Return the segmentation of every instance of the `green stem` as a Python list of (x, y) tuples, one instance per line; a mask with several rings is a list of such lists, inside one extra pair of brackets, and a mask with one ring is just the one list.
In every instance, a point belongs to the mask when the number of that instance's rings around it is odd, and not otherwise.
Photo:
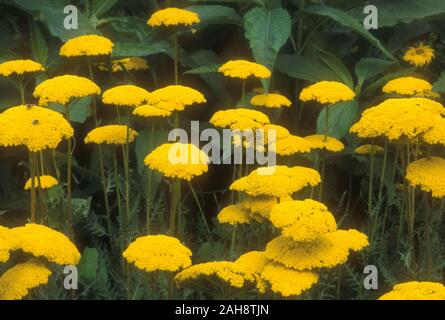
[(179, 82), (178, 67), (178, 36), (176, 33), (173, 37), (174, 45), (174, 79), (176, 86)]
[[(372, 215), (372, 195), (373, 185), (374, 165), (374, 161), (375, 157), (374, 156), (374, 152), (371, 152), (370, 163), (370, 174), (369, 178), (368, 195), (368, 213), (371, 217)], [(374, 148), (374, 143), (372, 143), (372, 151)]]
[(242, 106), (246, 105), (244, 103), (245, 97), (246, 85), (246, 81), (244, 80), (242, 80), (242, 84), (241, 97), (241, 106)]
[[(73, 218), (72, 205), (72, 149), (72, 138), (69, 138), (67, 142), (67, 220), (68, 228), (72, 231)], [(70, 108), (69, 106), (65, 106), (65, 116), (67, 121), (70, 122)]]
[(99, 151), (99, 157), (100, 175), (103, 193), (105, 207), (106, 213), (108, 232), (109, 236), (112, 237), (112, 225), (110, 209), (108, 197), (107, 186), (106, 178), (105, 173), (105, 168), (103, 159), (102, 154), (102, 147), (99, 143), (98, 147)]
[(35, 169), (33, 153), (30, 150), (28, 154), (29, 158), (29, 163), (31, 179), (31, 222), (35, 223), (36, 221), (36, 199), (35, 178)]
[(172, 188), (170, 200), (170, 223), (169, 232), (171, 236), (175, 236), (176, 213), (177, 215), (177, 194), (178, 184), (176, 180), (178, 179), (174, 178), (173, 178), (171, 182), (171, 188)]
[(236, 237), (238, 225), (236, 223), (233, 227), (231, 239), (230, 249), (230, 253), (231, 257), (234, 257), (235, 255), (235, 247)]
[(191, 191), (199, 210), (201, 217), (207, 232), (207, 236), (208, 240), (212, 240), (212, 235), (208, 224), (206, 220), (205, 214), (202, 208), (196, 193), (194, 188), (191, 182), (189, 180), (188, 182), (189, 186)]
[(425, 219), (425, 226), (424, 224), (425, 232), (425, 242), (427, 262), (427, 278), (430, 279), (432, 274), (432, 261), (431, 240), (431, 208), (430, 203), (429, 194), (425, 194), (425, 213), (424, 211)]
[(318, 201), (322, 201), (323, 192), (323, 188), (325, 183), (325, 174), (326, 158), (324, 154), (320, 156), (321, 170), (321, 180), (319, 188)]
[(56, 150), (54, 149), (52, 149), (51, 152), (53, 164), (56, 175), (57, 180), (60, 181), (60, 173), (57, 162), (56, 157)]
[(328, 136), (329, 118), (329, 106), (326, 106), (325, 109), (326, 110), (325, 114), (325, 118), (324, 135), (324, 141), (327, 141)]
[[(98, 127), (97, 107), (97, 103), (96, 98), (94, 95), (92, 98), (92, 110), (91, 110), (95, 124), (96, 127)], [(88, 70), (90, 79), (94, 82), (94, 77), (92, 68), (92, 64), (90, 59), (88, 59)]]
[(383, 160), (382, 168), (381, 172), (379, 188), (378, 199), (378, 203), (380, 203), (382, 196), (384, 181), (386, 170), (387, 161), (388, 145), (388, 141), (389, 140), (385, 139), (384, 153)]
[(39, 161), (37, 155), (37, 153), (33, 153), (33, 158), (34, 156), (33, 162), (36, 172), (38, 186), (37, 190), (38, 196), (40, 223), (44, 224), (46, 219), (46, 213), (44, 205), (43, 191), (41, 181), (41, 177), (42, 173), (40, 169)]
[(21, 104), (24, 105), (26, 104), (25, 98), (24, 85), (22, 80), (20, 80), (19, 83), (20, 96), (21, 100)]

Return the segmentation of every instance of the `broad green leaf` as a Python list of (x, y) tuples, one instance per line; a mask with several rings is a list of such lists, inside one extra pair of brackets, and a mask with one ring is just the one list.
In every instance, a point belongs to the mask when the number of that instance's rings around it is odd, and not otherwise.
[(38, 25), (35, 21), (34, 21), (30, 23), (30, 39), (33, 56), (34, 59), (39, 62), (43, 65), (45, 65), (48, 58), (48, 47), (45, 39)]
[(394, 64), (394, 62), (375, 58), (363, 58), (355, 65), (355, 73), (357, 77), (358, 81), (357, 87), (359, 92), (361, 89), (363, 84), (366, 80), (371, 78), (383, 72), (390, 66)]
[(315, 47), (317, 51), (318, 56), (322, 62), (323, 62), (330, 68), (335, 72), (342, 81), (344, 83), (350, 87), (352, 88), (354, 84), (353, 78), (352, 77), (349, 71), (340, 59), (339, 59), (334, 55), (328, 52), (317, 47)]
[(216, 24), (231, 24), (242, 25), (242, 18), (233, 8), (225, 6), (219, 5), (198, 5), (194, 6), (191, 6), (186, 9), (195, 12), (199, 15), (200, 23), (195, 28), (202, 28), (209, 25)]
[(298, 79), (306, 80), (312, 82), (316, 82), (324, 80), (341, 81), (339, 77), (334, 71), (318, 61), (308, 57), (296, 55), (284, 54), (279, 54), (276, 64), (276, 69), (280, 72), (286, 74), (291, 77)]
[(219, 69), (220, 64), (209, 64), (211, 65), (207, 65), (198, 67), (185, 71), (184, 74), (203, 74), (214, 73), (218, 72), (218, 67)]
[(445, 71), (443, 71), (440, 76), (438, 80), (433, 84), (433, 91), (436, 92), (440, 93), (445, 94)]
[(362, 92), (363, 96), (367, 94), (372, 93), (376, 90), (380, 89), (382, 87), (389, 81), (396, 78), (401, 77), (412, 75), (414, 71), (414, 68), (409, 68), (411, 69), (407, 69), (390, 73), (385, 75), (379, 79), (372, 83), (366, 86)]
[(91, 14), (97, 17), (100, 17), (109, 10), (116, 4), (118, 3), (118, 0), (93, 0), (91, 4)]
[[(91, 110), (90, 106), (92, 102), (92, 97), (84, 97), (71, 104), (70, 113), (70, 117), (71, 121), (79, 123), (84, 123), (91, 114)], [(65, 112), (64, 108), (62, 105), (55, 103), (49, 103), (48, 108), (61, 113)]]
[(360, 21), (355, 17), (342, 10), (333, 7), (317, 5), (312, 5), (305, 8), (305, 11), (312, 14), (330, 17), (332, 19), (342, 25), (346, 27), (350, 28), (362, 36), (367, 40), (374, 45), (385, 55), (390, 59), (394, 61), (398, 61), (382, 44), (379, 40), (375, 37), (363, 26), (362, 21)]
[[(357, 101), (353, 100), (354, 101), (340, 103), (330, 106), (329, 105), (328, 128), (328, 135), (340, 139), (344, 137), (348, 132), (351, 126), (357, 121), (359, 113), (359, 105)], [(325, 127), (326, 107), (324, 107), (320, 113), (317, 122), (317, 133), (322, 135), (325, 131)]]
[(147, 43), (125, 42), (116, 42), (112, 55), (112, 57), (117, 57), (140, 56), (147, 56), (160, 53), (166, 53), (173, 56), (173, 51), (172, 46), (169, 42), (165, 41), (160, 41), (153, 43)]
[(82, 254), (81, 259), (77, 267), (78, 267), (79, 277), (86, 283), (94, 282), (95, 278), (96, 278), (99, 265), (99, 255), (97, 249), (88, 247), (84, 249)]

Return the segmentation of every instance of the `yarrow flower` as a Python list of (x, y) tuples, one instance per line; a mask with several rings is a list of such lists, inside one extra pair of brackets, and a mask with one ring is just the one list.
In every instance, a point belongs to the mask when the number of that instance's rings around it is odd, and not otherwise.
[(258, 215), (260, 219), (261, 218), (268, 218), (270, 213), (273, 208), (277, 203), (277, 198), (273, 196), (263, 196), (253, 197), (249, 196), (243, 200), (240, 204), (249, 212), (251, 217), (258, 221)]
[(33, 93), (34, 97), (39, 98), (39, 105), (44, 106), (50, 103), (58, 103), (66, 106), (71, 100), (93, 95), (97, 95), (101, 92), (99, 87), (94, 82), (87, 78), (71, 75), (62, 75), (44, 81), (37, 85)]
[(104, 92), (102, 96), (102, 102), (106, 104), (114, 105), (119, 106), (136, 107), (141, 105), (147, 102), (149, 98), (149, 92), (143, 88), (133, 85), (120, 85), (109, 89)]
[(166, 177), (173, 178), (177, 178), (190, 181), (194, 177), (199, 176), (208, 171), (208, 164), (209, 160), (206, 154), (193, 144), (173, 143), (166, 143), (156, 148), (145, 158), (144, 163), (151, 169), (159, 171)]
[(3, 146), (17, 146), (24, 145), (31, 151), (35, 152), (49, 148), (55, 149), (62, 139), (68, 139), (72, 137), (74, 132), (72, 127), (64, 118), (61, 114), (51, 110), (36, 106), (19, 106), (9, 108), (0, 114), (0, 145)]
[(172, 111), (164, 109), (159, 108), (152, 105), (146, 104), (148, 105), (143, 105), (138, 107), (133, 110), (133, 114), (135, 115), (144, 117), (148, 118), (157, 117), (167, 117), (171, 115)]
[(177, 239), (176, 238), (164, 235), (149, 235), (140, 237), (130, 244), (127, 249), (123, 252), (123, 256), (129, 263), (133, 263), (139, 269), (147, 272), (158, 271), (156, 270), (174, 272), (187, 267), (191, 266), (191, 260), (192, 252)]
[(264, 113), (254, 110), (242, 108), (232, 109), (218, 111), (213, 114), (209, 122), (216, 127), (224, 128), (228, 128), (232, 130), (246, 130), (250, 129), (253, 130), (262, 128), (265, 124), (269, 124), (270, 122), (269, 118)]
[(427, 192), (431, 192), (433, 197), (437, 198), (441, 198), (445, 196), (445, 159), (437, 157), (430, 157), (417, 160), (408, 164), (406, 171), (406, 178), (412, 187), (419, 186), (421, 190)]
[(98, 127), (90, 131), (87, 135), (85, 139), (85, 143), (106, 144), (121, 145), (127, 143), (127, 131), (128, 133), (128, 141), (129, 143), (133, 142), (138, 135), (138, 133), (134, 130), (125, 125), (108, 125), (104, 126)]
[(29, 295), (31, 290), (40, 286), (47, 284), (52, 271), (43, 264), (35, 260), (30, 260), (26, 262), (17, 264), (6, 271), (0, 278), (0, 300), (19, 300)]
[(330, 152), (341, 152), (344, 148), (344, 144), (336, 138), (327, 136), (321, 134), (319, 135), (314, 135), (308, 136), (304, 138), (310, 145), (312, 150), (313, 149), (324, 149)]
[(307, 153), (311, 151), (311, 144), (304, 138), (292, 135), (290, 135), (281, 139), (277, 139), (275, 143), (271, 143), (269, 150), (279, 155), (284, 156), (289, 156), (293, 155), (297, 153)]
[(419, 67), (422, 67), (430, 64), (433, 59), (434, 59), (435, 55), (435, 50), (429, 46), (424, 44), (422, 41), (418, 46), (410, 47), (408, 49), (405, 53), (403, 57), (403, 60), (408, 62), (412, 65)]
[(425, 80), (413, 77), (401, 77), (388, 81), (382, 89), (383, 93), (394, 93), (402, 95), (409, 95), (413, 96), (429, 94), (432, 92), (432, 84)]
[(112, 53), (114, 45), (111, 40), (105, 37), (97, 35), (83, 35), (70, 39), (64, 43), (60, 49), (59, 55), (66, 57), (75, 57), (88, 56), (86, 57), (97, 56), (109, 55)]
[(231, 224), (232, 225), (243, 224), (247, 224), (251, 222), (252, 220), (248, 212), (243, 205), (239, 204), (233, 204), (235, 205), (230, 205), (224, 208), (218, 213), (217, 218), (218, 222), (223, 223)]
[(0, 263), (2, 263), (8, 261), (10, 257), (10, 252), (12, 249), (12, 245), (11, 238), (9, 232), (10, 229), (6, 228), (7, 227), (0, 226)]
[(76, 265), (80, 259), (80, 254), (75, 245), (63, 234), (43, 225), (35, 224), (26, 224), (25, 226), (13, 228), (9, 231), (11, 237), (15, 239), (13, 243), (13, 250), (21, 250), (36, 257), (41, 257), (51, 262), (61, 265)]
[[(129, 58), (124, 58), (111, 61), (111, 68), (113, 73), (124, 71), (128, 71), (147, 70), (149, 69), (149, 66), (146, 60), (142, 58), (138, 57), (127, 57)], [(99, 65), (98, 63), (98, 68), (103, 71), (108, 71), (108, 67), (105, 63), (100, 63)]]
[(310, 241), (314, 240), (321, 235), (326, 233), (333, 232), (337, 229), (335, 219), (324, 204), (310, 199), (303, 200), (305, 201), (296, 200), (280, 203), (274, 206), (270, 214), (269, 219), (275, 227), (279, 228), (282, 232), (282, 235), (290, 237), (295, 241)]
[(363, 155), (380, 154), (384, 152), (384, 148), (380, 146), (372, 144), (367, 144), (357, 147), (354, 151), (354, 152), (360, 155)]
[(196, 90), (192, 88), (186, 86), (178, 85), (172, 85), (156, 90), (150, 93), (148, 100), (149, 104), (150, 104), (157, 108), (172, 112), (175, 111), (182, 111), (185, 107), (190, 106), (194, 104), (201, 104), (207, 102), (203, 94)]
[(440, 145), (445, 145), (445, 119), (439, 116), (434, 118), (432, 121), (432, 127), (422, 134), (420, 138), (424, 142), (431, 145), (442, 144)]
[(255, 283), (257, 288), (260, 293), (264, 293), (267, 288), (267, 284), (260, 276), (264, 268), (268, 263), (269, 261), (266, 257), (263, 251), (250, 251), (240, 256), (238, 259), (234, 261), (234, 265), (243, 272), (245, 279), (250, 282)]
[(4, 62), (0, 64), (0, 75), (4, 77), (14, 76), (18, 76), (22, 75), (26, 73), (33, 73), (40, 72), (45, 70), (43, 66), (39, 63), (32, 60), (27, 59), (25, 60), (13, 60)]
[(244, 60), (232, 60), (227, 62), (220, 67), (217, 71), (225, 75), (223, 76), (234, 78), (246, 79), (249, 77), (254, 77), (262, 79), (269, 78), (271, 77), (271, 71), (266, 67), (260, 64), (255, 63)]
[(271, 108), (290, 107), (292, 103), (289, 99), (282, 95), (273, 93), (268, 93), (270, 94), (263, 94), (254, 96), (250, 101), (251, 104), (255, 106), (261, 106), (269, 108)]
[(147, 22), (148, 25), (153, 27), (164, 26), (182, 26), (180, 25), (189, 26), (200, 22), (199, 15), (196, 13), (188, 10), (171, 7), (171, 8), (162, 9), (157, 11), (151, 15)]
[(342, 83), (334, 81), (321, 81), (305, 88), (301, 91), (299, 99), (304, 102), (314, 100), (322, 104), (333, 104), (341, 102), (345, 102), (353, 100), (355, 97), (355, 93), (346, 85)]
[(393, 290), (381, 296), (378, 300), (445, 300), (445, 287), (443, 284), (436, 282), (424, 282), (412, 281), (398, 284), (394, 286)]
[[(48, 189), (56, 185), (58, 185), (58, 183), (57, 179), (52, 176), (48, 175), (42, 175), (42, 176), (34, 178), (34, 182), (35, 188)], [(31, 178), (27, 180), (25, 184), (24, 189), (27, 190), (31, 189), (32, 182)], [(40, 180), (40, 185), (39, 183)]]
[(248, 176), (240, 178), (231, 184), (230, 189), (235, 191), (244, 192), (251, 196), (271, 196), (280, 197), (290, 195), (308, 186), (315, 186), (319, 184), (321, 180), (319, 173), (311, 168), (297, 166), (293, 167), (281, 166), (273, 166), (269, 167), (261, 167), (251, 172)]

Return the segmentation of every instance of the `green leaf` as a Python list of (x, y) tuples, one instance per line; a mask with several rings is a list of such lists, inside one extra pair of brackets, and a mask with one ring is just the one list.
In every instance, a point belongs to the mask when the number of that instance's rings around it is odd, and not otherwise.
[(411, 69), (407, 69), (387, 74), (382, 77), (374, 82), (366, 86), (365, 90), (363, 90), (362, 95), (367, 95), (365, 94), (373, 93), (374, 91), (379, 89), (384, 86), (385, 83), (389, 81), (396, 78), (400, 77), (409, 76), (413, 74), (414, 70), (414, 68), (409, 68)]
[(96, 278), (97, 272), (99, 265), (99, 255), (97, 249), (88, 247), (84, 249), (82, 254), (81, 259), (78, 265), (79, 276), (85, 283), (89, 283), (93, 282)]
[(354, 84), (354, 81), (350, 73), (346, 67), (342, 62), (340, 59), (339, 59), (334, 55), (328, 52), (317, 47), (315, 47), (317, 51), (318, 56), (322, 62), (323, 62), (330, 68), (335, 72), (342, 81), (344, 83), (350, 87), (352, 88)]
[(443, 71), (440, 76), (439, 79), (435, 82), (434, 82), (432, 90), (439, 93), (445, 94), (445, 71)]
[(48, 58), (48, 47), (45, 39), (38, 25), (34, 20), (30, 24), (30, 38), (31, 46), (33, 54), (33, 59), (34, 59), (39, 62), (43, 65), (45, 65)]
[(203, 28), (209, 25), (216, 24), (231, 24), (242, 25), (242, 19), (240, 15), (232, 8), (226, 6), (218, 5), (198, 5), (194, 6), (191, 6), (186, 9), (195, 12), (199, 15), (200, 23), (195, 28)]
[(279, 54), (276, 64), (276, 69), (280, 72), (286, 74), (291, 77), (298, 79), (306, 80), (312, 82), (316, 82), (324, 80), (341, 81), (337, 74), (331, 69), (327, 67), (323, 64), (316, 60), (308, 57), (296, 55), (284, 54)]
[(146, 43), (124, 42), (116, 42), (112, 55), (112, 57), (117, 57), (140, 56), (147, 56), (160, 53), (166, 53), (172, 56), (173, 55), (173, 51), (172, 47), (170, 43), (166, 41), (159, 41), (154, 43)]
[(358, 79), (357, 89), (360, 91), (363, 84), (366, 80), (371, 78), (385, 71), (389, 67), (394, 64), (394, 62), (375, 58), (363, 58), (355, 65), (355, 73)]
[(346, 12), (336, 8), (327, 6), (316, 5), (312, 5), (305, 8), (305, 11), (312, 14), (330, 17), (332, 19), (342, 25), (346, 27), (350, 28), (362, 36), (367, 40), (374, 45), (386, 56), (393, 61), (398, 61), (382, 44), (379, 40), (370, 33), (356, 17), (352, 16)]
[(109, 10), (116, 4), (117, 4), (118, 0), (93, 0), (91, 6), (91, 14), (97, 17), (100, 17)]
[[(354, 101), (340, 103), (330, 106), (329, 107), (328, 130), (328, 135), (340, 139), (344, 137), (348, 132), (350, 127), (357, 121), (359, 113), (359, 105), (357, 101), (353, 100)], [(322, 135), (325, 131), (326, 106), (320, 113), (317, 122), (317, 133)]]
[(220, 64), (209, 64), (211, 65), (207, 65), (198, 67), (185, 71), (184, 74), (203, 74), (214, 73), (218, 72), (218, 67), (219, 69)]
[[(71, 104), (70, 113), (70, 118), (73, 122), (80, 123), (84, 123), (91, 114), (91, 110), (90, 106), (92, 102), (92, 97), (84, 97)], [(65, 109), (62, 105), (55, 103), (49, 103), (48, 108), (61, 113), (64, 113)]]
[(271, 70), (273, 70), (277, 56), (281, 48), (287, 41), (290, 35), (291, 27), (291, 18), (287, 11), (282, 8), (276, 8), (269, 10), (261, 7), (257, 7), (247, 12), (244, 16), (245, 35), (248, 40), (256, 61), (266, 66)]
[[(429, 0), (390, 0), (392, 1), (384, 0), (378, 0), (371, 3), (376, 6), (378, 10), (378, 27), (390, 27), (402, 23), (409, 23), (417, 20), (432, 19), (443, 19), (445, 12), (445, 1)], [(350, 11), (350, 14), (362, 21), (365, 17), (363, 11), (363, 6), (360, 6)]]

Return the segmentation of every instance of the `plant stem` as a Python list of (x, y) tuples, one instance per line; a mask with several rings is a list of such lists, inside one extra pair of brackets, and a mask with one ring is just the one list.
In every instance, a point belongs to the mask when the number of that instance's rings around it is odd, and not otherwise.
[(208, 224), (206, 220), (205, 214), (202, 208), (196, 193), (194, 188), (191, 182), (189, 180), (188, 182), (189, 186), (195, 200), (197, 204), (201, 217), (207, 232), (207, 236), (208, 240), (212, 240), (212, 235)]
[(326, 110), (325, 115), (325, 119), (324, 136), (324, 141), (327, 141), (328, 135), (329, 119), (329, 106), (326, 106), (325, 109)]
[(25, 98), (24, 85), (23, 80), (20, 80), (19, 83), (20, 96), (21, 100), (21, 104), (24, 105), (26, 104)]
[(54, 149), (52, 149), (51, 152), (53, 164), (56, 175), (58, 181), (60, 181), (60, 172), (57, 164), (56, 155), (56, 150)]
[[(73, 216), (72, 207), (72, 151), (72, 138), (69, 138), (67, 142), (67, 220), (68, 228), (72, 231)], [(66, 105), (65, 106), (65, 116), (67, 121), (70, 122), (70, 107)]]
[(176, 213), (177, 215), (177, 192), (178, 184), (176, 180), (178, 179), (174, 178), (173, 178), (171, 182), (171, 187), (170, 208), (170, 223), (169, 232), (171, 236), (175, 236)]
[(234, 257), (234, 251), (235, 247), (236, 235), (238, 226), (236, 223), (233, 227), (231, 241), (230, 249), (230, 253), (231, 257)]
[(425, 213), (424, 211), (425, 219), (425, 226), (424, 224), (425, 232), (425, 240), (427, 263), (427, 278), (430, 279), (432, 274), (432, 261), (431, 240), (431, 212), (430, 199), (429, 194), (425, 194), (424, 199), (425, 197)]
[(37, 155), (38, 154), (34, 152), (33, 154), (32, 152), (33, 159), (33, 163), (35, 167), (38, 186), (39, 186), (37, 190), (38, 197), (40, 221), (43, 225), (46, 219), (46, 212), (44, 206), (43, 190), (42, 188), (41, 177), (42, 173), (40, 169), (39, 161)]
[(115, 185), (117, 198), (118, 206), (119, 217), (123, 218), (122, 215), (122, 205), (120, 189), (119, 187), (120, 183), (120, 176), (118, 173), (118, 165), (116, 153), (117, 152), (116, 149), (113, 152), (113, 162), (115, 181)]
[(382, 196), (384, 181), (386, 170), (387, 161), (388, 145), (388, 141), (389, 140), (385, 139), (384, 153), (383, 160), (382, 168), (381, 172), (379, 188), (378, 199), (378, 203), (380, 203)]
[(176, 33), (173, 37), (174, 45), (174, 79), (176, 86), (179, 82), (178, 67), (178, 36)]
[(323, 189), (325, 177), (325, 166), (326, 158), (324, 154), (322, 154), (321, 156), (320, 154), (321, 172), (321, 180), (320, 184), (319, 189), (318, 201), (322, 201)]
[(244, 106), (245, 95), (246, 87), (246, 81), (244, 80), (242, 80), (242, 84), (241, 97), (241, 106)]
[(105, 168), (103, 159), (102, 154), (102, 145), (98, 144), (99, 154), (99, 161), (101, 181), (103, 193), (105, 208), (107, 221), (108, 233), (111, 238), (112, 236), (112, 225), (110, 209), (108, 197), (107, 186), (106, 178), (105, 173)]
[(31, 222), (35, 223), (36, 221), (36, 200), (35, 181), (35, 168), (34, 163), (33, 154), (30, 150), (28, 154), (29, 158), (29, 163), (31, 179)]

